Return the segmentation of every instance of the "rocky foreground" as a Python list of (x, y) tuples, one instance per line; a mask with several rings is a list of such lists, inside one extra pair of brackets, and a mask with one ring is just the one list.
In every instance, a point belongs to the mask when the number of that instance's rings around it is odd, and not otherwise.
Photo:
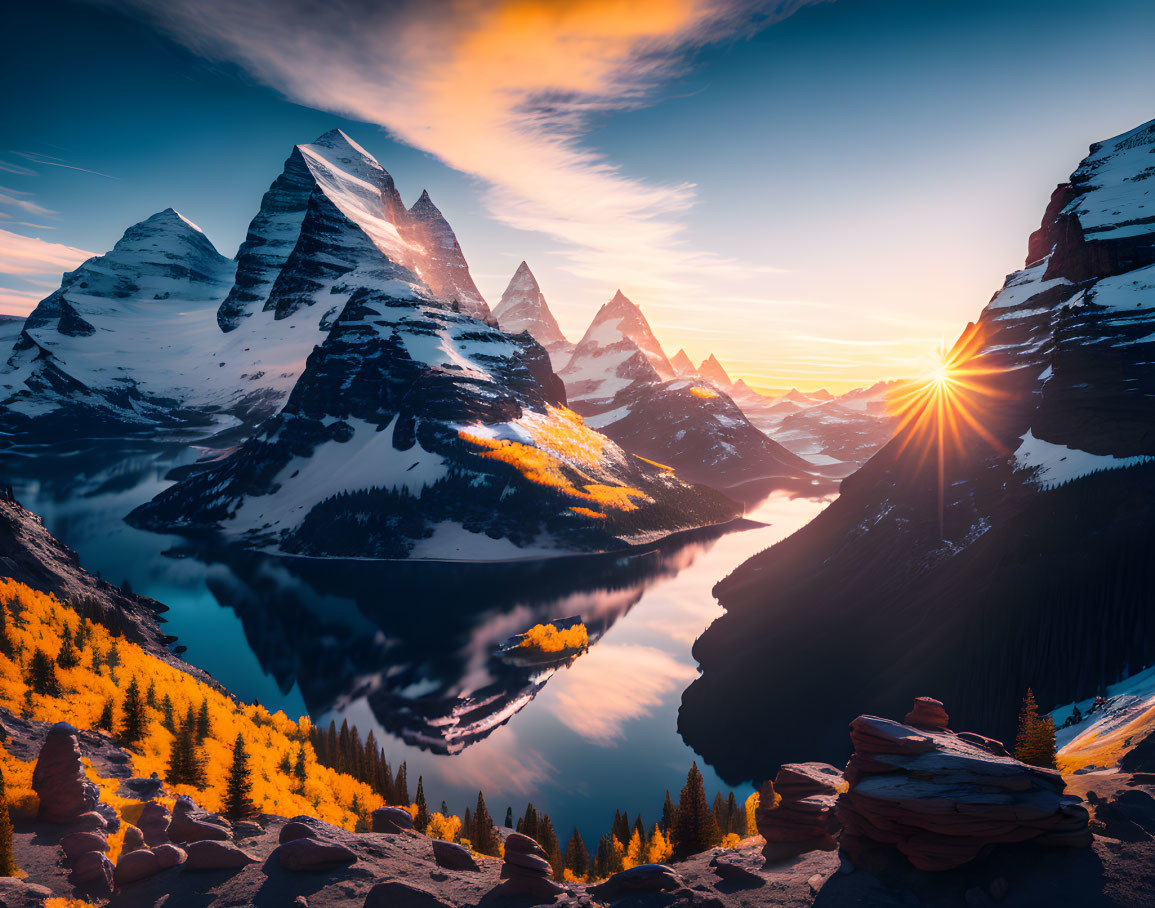
[[(353, 833), (310, 817), (263, 816), (231, 824), (184, 797), (171, 801), (159, 780), (131, 778), (131, 758), (101, 734), (4, 715), (5, 746), (14, 757), (37, 760), (33, 781), (40, 802), (36, 821), (16, 824), (14, 850), (25, 879), (0, 881), (0, 906), (39, 906), (49, 897), (81, 896), (114, 906), (357, 906), (578, 905), (668, 906), (1017, 905), (1141, 906), (1155, 904), (1155, 775), (1116, 769), (1079, 775), (1072, 794), (1058, 773), (1027, 766), (1006, 755), (998, 741), (948, 730), (946, 713), (938, 702), (922, 698), (904, 723), (864, 715), (850, 725), (856, 750), (845, 773), (827, 764), (788, 764), (763, 793), (774, 805), (758, 809), (759, 835), (728, 849), (713, 849), (671, 866), (643, 864), (595, 885), (553, 882), (544, 854), (534, 840), (502, 828), (504, 860), (471, 854), (468, 848), (419, 835), (405, 809), (382, 807), (372, 815), (372, 832)], [(120, 779), (119, 796), (144, 802), (136, 826), (127, 826), (83, 774), (83, 758), (104, 778)], [(116, 832), (124, 843), (113, 862), (108, 845)]]

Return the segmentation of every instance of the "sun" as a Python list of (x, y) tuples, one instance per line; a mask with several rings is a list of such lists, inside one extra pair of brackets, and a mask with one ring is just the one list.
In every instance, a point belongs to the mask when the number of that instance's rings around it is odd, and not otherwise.
[(977, 442), (1003, 451), (1003, 446), (991, 431), (995, 405), (1004, 395), (996, 378), (1003, 370), (990, 364), (982, 354), (984, 347), (979, 326), (972, 326), (951, 349), (940, 348), (935, 358), (936, 362), (923, 378), (902, 385), (887, 401), (888, 411), (899, 419), (895, 434), (901, 452), (912, 451), (917, 458), (917, 470), (932, 456), (937, 463), (938, 474), (940, 531), (948, 454), (965, 452)]

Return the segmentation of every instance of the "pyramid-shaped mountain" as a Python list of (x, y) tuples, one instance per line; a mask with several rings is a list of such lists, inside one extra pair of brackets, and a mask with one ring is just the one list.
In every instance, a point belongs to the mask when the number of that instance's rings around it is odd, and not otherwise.
[(794, 455), (753, 426), (730, 396), (698, 376), (676, 376), (640, 308), (620, 292), (600, 309), (561, 374), (572, 407), (592, 425), (634, 453), (674, 468), (681, 475), (752, 500), (774, 487), (809, 485), (822, 470)]
[(671, 364), (677, 376), (697, 376), (698, 372), (684, 349), (680, 348), (674, 356), (669, 359)]
[(510, 333), (528, 332), (549, 352), (554, 371), (560, 371), (567, 365), (575, 347), (563, 334), (534, 275), (524, 260), (516, 270), (494, 311), (494, 315), (503, 331)]
[(213, 423), (205, 408), (237, 402), (235, 376), (224, 374), (214, 356), (221, 340), (214, 313), (233, 283), (234, 263), (219, 254), (199, 228), (170, 208), (128, 228), (110, 252), (90, 259), (63, 277), (60, 288), (40, 302), (24, 322), (0, 369), (0, 428), (16, 435), (35, 427), (39, 440), (59, 435), (101, 435), (111, 430), (121, 434), (159, 425), (205, 428)]

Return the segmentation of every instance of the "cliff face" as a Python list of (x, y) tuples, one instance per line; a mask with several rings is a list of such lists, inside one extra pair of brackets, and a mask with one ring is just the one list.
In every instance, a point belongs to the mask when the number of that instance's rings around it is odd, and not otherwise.
[[(684, 695), (680, 726), (683, 736), (728, 778), (765, 777), (777, 762), (799, 755), (837, 761), (846, 751), (825, 717), (860, 712), (892, 714), (920, 690), (934, 690), (952, 703), (961, 724), (1001, 738), (1010, 733), (1017, 702), (1029, 685), (1044, 706), (1076, 699), (1146, 664), (1155, 653), (1155, 626), (1146, 607), (1155, 591), (1155, 548), (1147, 531), (1155, 510), (1155, 222), (1146, 212), (1151, 203), (1155, 122), (1093, 147), (1068, 184), (1059, 188), (1030, 244), (1027, 267), (1011, 276), (952, 350), (940, 470), (935, 409), (914, 406), (893, 440), (843, 484), (841, 497), (808, 527), (740, 567), (715, 588), (727, 612), (694, 647), (704, 674)], [(752, 707), (738, 694), (753, 687), (766, 694)]]

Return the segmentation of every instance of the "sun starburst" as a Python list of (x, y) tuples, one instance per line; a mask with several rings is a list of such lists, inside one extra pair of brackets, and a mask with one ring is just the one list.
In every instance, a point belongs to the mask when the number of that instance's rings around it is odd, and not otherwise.
[(910, 449), (917, 457), (917, 469), (921, 469), (929, 456), (936, 456), (938, 472), (940, 533), (941, 528), (947, 454), (962, 454), (978, 441), (1000, 450), (1005, 448), (991, 431), (994, 406), (1004, 395), (994, 378), (1004, 370), (988, 364), (981, 355), (984, 346), (981, 329), (973, 325), (950, 350), (940, 349), (937, 363), (924, 378), (901, 386), (888, 400), (888, 411), (900, 419), (895, 434), (902, 453)]

